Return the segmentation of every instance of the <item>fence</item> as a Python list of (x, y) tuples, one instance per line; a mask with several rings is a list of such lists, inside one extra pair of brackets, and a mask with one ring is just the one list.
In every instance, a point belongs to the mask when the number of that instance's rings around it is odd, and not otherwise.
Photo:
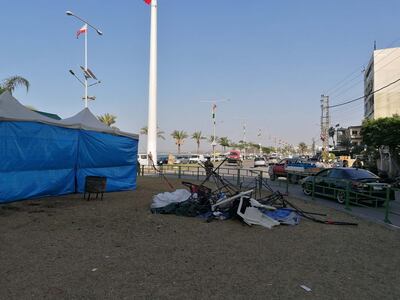
[[(400, 216), (400, 210), (396, 210), (391, 207), (391, 203), (394, 198), (395, 193), (400, 194), (400, 189), (391, 187), (386, 188), (381, 191), (376, 191), (372, 185), (368, 185), (368, 190), (358, 190), (353, 187), (351, 181), (347, 180), (337, 180), (331, 179), (323, 184), (319, 181), (318, 176), (311, 176), (312, 180), (308, 184), (305, 189), (303, 188), (305, 194), (311, 196), (314, 201), (317, 196), (321, 196), (336, 199), (340, 203), (344, 204), (346, 209), (351, 211), (351, 205), (365, 207), (372, 209), (380, 207), (384, 207), (384, 222), (391, 223), (389, 216), (394, 215)], [(206, 176), (204, 168), (198, 165), (189, 166), (173, 165), (163, 165), (158, 167), (159, 171), (149, 166), (141, 166), (141, 175), (146, 176), (159, 175), (159, 172), (167, 176), (171, 176), (179, 178), (190, 178), (198, 181)], [(226, 179), (240, 187), (246, 182), (249, 186), (256, 187), (255, 179), (269, 179), (268, 171), (242, 168), (221, 168), (216, 171), (222, 178)], [(287, 195), (291, 187), (295, 183), (301, 181), (306, 175), (302, 175), (297, 172), (293, 173), (288, 172), (283, 179), (274, 181), (274, 187), (284, 187)], [(296, 180), (292, 180), (295, 176)]]
[(350, 205), (374, 209), (373, 208), (384, 207), (384, 222), (391, 224), (389, 217), (390, 214), (400, 216), (400, 211), (396, 210), (391, 207), (392, 201), (395, 200), (396, 194), (400, 194), (400, 189), (388, 185), (384, 186), (371, 184), (353, 183), (351, 180), (339, 179), (324, 178), (316, 176), (312, 176), (311, 179), (303, 183), (303, 190), (306, 195), (311, 195), (312, 199), (314, 200), (316, 196), (322, 196), (334, 199), (338, 202), (345, 205), (345, 209), (351, 211)]

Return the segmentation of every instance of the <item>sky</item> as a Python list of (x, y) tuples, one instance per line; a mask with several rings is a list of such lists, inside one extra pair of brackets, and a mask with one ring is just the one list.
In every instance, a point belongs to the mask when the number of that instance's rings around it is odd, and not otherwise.
[[(363, 68), (370, 60), (375, 39), (378, 48), (395, 47), (400, 46), (400, 2), (395, 0), (376, 1), (368, 0), (303, 1), (175, 0), (158, 0), (158, 125), (165, 133), (165, 141), (159, 140), (158, 148), (160, 152), (176, 151), (176, 147), (170, 135), (173, 130), (184, 130), (190, 135), (197, 130), (208, 136), (212, 134), (211, 104), (203, 100), (231, 99), (217, 104), (217, 136), (225, 136), (236, 142), (243, 139), (243, 124), (246, 124), (246, 140), (265, 145), (274, 145), (274, 138), (296, 145), (300, 142), (311, 143), (313, 137), (319, 142), (320, 100), (321, 94), (328, 94), (332, 105), (356, 98), (363, 95)], [(15, 0), (2, 3), (1, 17), (2, 39), (0, 50), (0, 80), (12, 75), (19, 75), (28, 79), (32, 85), (28, 93), (20, 87), (13, 95), (23, 103), (44, 111), (60, 114), (63, 118), (72, 116), (84, 108), (82, 85), (68, 73), (69, 68), (80, 74), (79, 66), (84, 64), (84, 37), (76, 38), (76, 31), (83, 25), (78, 20), (65, 14), (68, 9), (101, 29), (105, 35), (99, 36), (93, 31), (88, 32), (88, 65), (103, 83), (90, 88), (89, 95), (96, 95), (96, 100), (88, 105), (95, 115), (110, 113), (118, 117), (116, 126), (125, 131), (139, 133), (140, 128), (147, 125), (150, 12), (150, 7), (141, 0), (118, 0), (112, 1), (84, 0)], [(360, 124), (363, 116), (363, 102), (360, 101), (331, 110), (332, 123), (346, 127)], [(182, 152), (196, 151), (195, 141), (188, 138), (182, 147)], [(139, 151), (146, 150), (146, 137), (141, 135)], [(201, 147), (202, 151), (210, 151), (210, 144), (204, 140)]]

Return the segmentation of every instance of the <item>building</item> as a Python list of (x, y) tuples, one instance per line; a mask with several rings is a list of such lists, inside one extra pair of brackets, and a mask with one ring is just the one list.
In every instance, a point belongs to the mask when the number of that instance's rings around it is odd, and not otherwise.
[(349, 127), (348, 127), (347, 131), (350, 137), (351, 143), (354, 145), (360, 145), (362, 144), (362, 140), (361, 131), (362, 126), (351, 126)]
[(351, 126), (347, 128), (342, 128), (344, 127), (338, 128), (336, 130), (336, 143), (335, 148), (338, 150), (343, 150), (346, 148), (341, 144), (344, 139), (346, 144), (350, 144), (354, 146), (358, 146), (362, 145), (362, 141), (361, 130), (362, 126), (361, 125), (359, 126)]
[[(399, 79), (400, 77), (400, 48), (390, 48), (386, 49), (375, 50), (365, 71), (364, 76), (364, 118), (369, 119), (375, 119), (385, 117), (390, 117), (396, 114), (400, 114), (400, 82), (392, 85), (379, 91), (378, 90)], [(378, 91), (372, 94), (371, 96), (372, 91)]]

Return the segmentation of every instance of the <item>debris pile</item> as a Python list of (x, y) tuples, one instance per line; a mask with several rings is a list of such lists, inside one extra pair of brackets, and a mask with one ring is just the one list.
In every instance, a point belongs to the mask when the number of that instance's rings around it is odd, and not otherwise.
[[(172, 192), (166, 192), (154, 196), (150, 211), (155, 214), (175, 214), (180, 216), (197, 217), (203, 218), (208, 222), (215, 220), (238, 219), (248, 225), (258, 225), (270, 229), (275, 226), (282, 225), (298, 225), (301, 217), (321, 224), (342, 225), (357, 225), (356, 223), (342, 222), (327, 220), (319, 217), (326, 217), (325, 214), (304, 211), (290, 202), (278, 191), (274, 191), (269, 185), (266, 179), (260, 176), (255, 179), (255, 185), (250, 189), (238, 188), (218, 174), (218, 170), (224, 162), (224, 160), (218, 167), (212, 170), (208, 169), (206, 178), (201, 184), (197, 184), (189, 182), (181, 182), (189, 190), (179, 189)], [(268, 196), (263, 196), (261, 189), (265, 188), (270, 192)], [(210, 182), (214, 183), (216, 189), (212, 189), (205, 184)]]

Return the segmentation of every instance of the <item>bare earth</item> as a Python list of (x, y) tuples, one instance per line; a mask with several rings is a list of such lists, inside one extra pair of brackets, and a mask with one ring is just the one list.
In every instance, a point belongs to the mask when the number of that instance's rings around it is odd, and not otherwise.
[[(311, 203), (295, 202), (308, 210), (328, 213), (332, 219), (359, 222), (359, 227), (323, 225), (304, 220), (297, 226), (280, 226), (270, 230), (259, 227), (250, 227), (233, 220), (207, 223), (199, 218), (178, 217), (173, 215), (152, 215), (149, 210), (152, 196), (158, 192), (168, 190), (160, 178), (139, 178), (137, 191), (106, 194), (103, 201), (98, 200), (87, 202), (77, 195), (22, 202), (0, 206), (0, 299), (131, 299), (135, 298), (226, 299), (400, 299), (400, 232), (375, 224)], [(312, 288), (311, 292), (304, 291), (300, 285)], [(178, 181), (170, 180), (178, 187)]]

